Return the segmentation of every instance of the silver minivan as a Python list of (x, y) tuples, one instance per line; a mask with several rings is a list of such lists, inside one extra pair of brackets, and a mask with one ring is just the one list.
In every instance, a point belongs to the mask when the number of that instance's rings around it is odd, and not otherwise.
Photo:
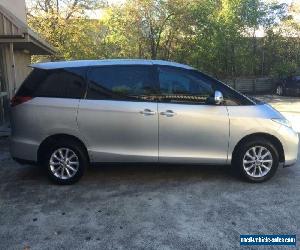
[(89, 61), (50, 62), (31, 65), (33, 70), (19, 89), (11, 102), (11, 122), (12, 126), (11, 153), (15, 160), (36, 162), (46, 167), (50, 178), (58, 184), (70, 184), (79, 180), (89, 165), (108, 162), (167, 163), (227, 165), (231, 164), (240, 175), (250, 182), (262, 182), (272, 177), (280, 164), (286, 166), (294, 164), (297, 158), (298, 144), (298, 136), (289, 123), (281, 114), (268, 105), (243, 95), (217, 80), (189, 66), (171, 62), (155, 60), (95, 60)]

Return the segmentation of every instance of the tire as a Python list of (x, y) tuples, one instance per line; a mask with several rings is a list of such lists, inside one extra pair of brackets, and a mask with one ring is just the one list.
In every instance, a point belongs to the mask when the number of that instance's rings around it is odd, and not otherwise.
[(284, 94), (284, 89), (282, 85), (278, 85), (276, 89), (276, 94), (280, 96), (283, 96)]
[(77, 182), (83, 175), (88, 165), (88, 158), (86, 152), (82, 146), (78, 142), (71, 140), (65, 140), (63, 141), (58, 141), (51, 145), (49, 149), (46, 153), (44, 159), (44, 164), (47, 170), (47, 173), (50, 180), (57, 184), (64, 185), (69, 185)]
[(233, 158), (234, 165), (239, 174), (246, 180), (250, 182), (257, 183), (264, 182), (273, 177), (276, 172), (278, 168), (279, 162), (279, 155), (277, 150), (271, 142), (266, 139), (262, 138), (253, 138), (242, 145), (241, 145), (236, 154), (234, 160)]

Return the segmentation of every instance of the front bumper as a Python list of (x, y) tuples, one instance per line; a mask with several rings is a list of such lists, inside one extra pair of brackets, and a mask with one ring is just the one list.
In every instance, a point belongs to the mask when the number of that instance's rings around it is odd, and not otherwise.
[(298, 152), (299, 144), (299, 140), (298, 133), (296, 132), (291, 128), (285, 127), (287, 126), (282, 125), (278, 131), (278, 137), (282, 144), (284, 152), (284, 156), (285, 160), (284, 162), (284, 166), (289, 166), (294, 165), (297, 161)]

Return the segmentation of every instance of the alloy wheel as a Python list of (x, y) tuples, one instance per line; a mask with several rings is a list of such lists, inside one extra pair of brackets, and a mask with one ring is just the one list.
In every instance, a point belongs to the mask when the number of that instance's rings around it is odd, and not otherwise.
[(259, 178), (264, 176), (268, 174), (272, 167), (273, 163), (273, 158), (271, 153), (270, 150), (265, 147), (261, 146), (254, 146), (247, 150), (243, 158), (243, 167), (245, 171), (248, 175), (252, 177)]
[(79, 159), (75, 152), (72, 150), (68, 148), (57, 148), (52, 154), (50, 158), (49, 163), (50, 169), (53, 175), (58, 178), (64, 180), (72, 178), (77, 172), (79, 168)]

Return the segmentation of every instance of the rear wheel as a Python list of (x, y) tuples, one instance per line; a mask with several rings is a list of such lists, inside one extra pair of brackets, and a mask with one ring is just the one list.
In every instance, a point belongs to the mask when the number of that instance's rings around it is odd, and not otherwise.
[(234, 163), (242, 177), (251, 182), (262, 182), (267, 180), (271, 178), (275, 173), (278, 168), (279, 160), (278, 153), (276, 149), (272, 143), (267, 140), (263, 138), (256, 138), (249, 141), (240, 147), (236, 155), (236, 159), (234, 159)]
[(81, 145), (77, 143), (70, 140), (71, 141), (57, 142), (49, 149), (46, 155), (45, 159), (45, 163), (47, 170), (48, 175), (51, 180), (58, 184), (72, 184), (78, 181), (83, 175), (88, 164), (88, 160), (85, 152)]

